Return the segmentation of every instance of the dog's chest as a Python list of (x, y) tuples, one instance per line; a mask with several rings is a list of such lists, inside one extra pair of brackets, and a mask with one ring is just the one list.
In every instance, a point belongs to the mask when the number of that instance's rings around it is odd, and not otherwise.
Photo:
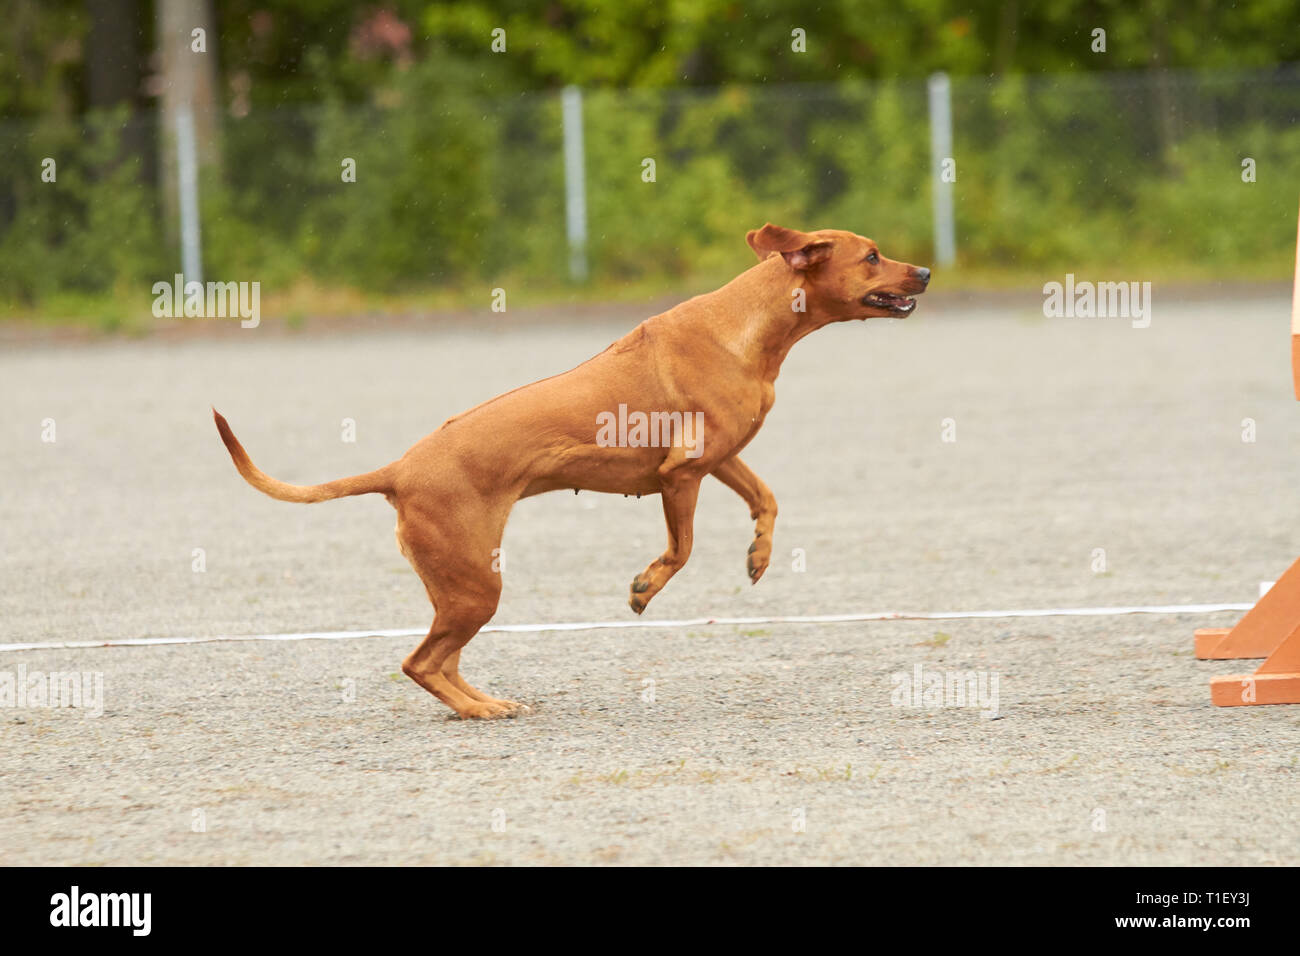
[(765, 420), (767, 414), (774, 405), (775, 397), (775, 390), (773, 384), (764, 382), (760, 387), (756, 405), (751, 405), (748, 426), (743, 440), (746, 444), (758, 431)]

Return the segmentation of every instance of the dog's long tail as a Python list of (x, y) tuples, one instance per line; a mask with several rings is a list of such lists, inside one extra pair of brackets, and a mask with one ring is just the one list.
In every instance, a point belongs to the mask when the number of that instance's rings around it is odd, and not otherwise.
[(221, 437), (239, 473), (250, 485), (269, 496), (282, 501), (301, 503), (311, 503), (367, 493), (393, 493), (392, 465), (364, 474), (310, 486), (297, 486), (272, 478), (255, 466), (221, 414), (213, 409), (214, 420)]

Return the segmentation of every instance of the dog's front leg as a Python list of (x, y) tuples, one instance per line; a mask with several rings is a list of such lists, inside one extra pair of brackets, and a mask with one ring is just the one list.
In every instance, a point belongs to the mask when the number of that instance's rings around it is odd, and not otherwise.
[(663, 478), (662, 499), (668, 534), (668, 549), (632, 581), (629, 605), (637, 614), (642, 613), (649, 602), (687, 561), (693, 546), (693, 517), (702, 476), (681, 474), (679, 470), (660, 471)]
[(715, 469), (712, 474), (739, 495), (750, 507), (751, 518), (755, 519), (755, 538), (748, 551), (747, 570), (752, 583), (757, 583), (769, 565), (772, 548), (772, 536), (777, 510), (777, 504), (774, 496), (766, 484), (737, 456), (733, 456)]

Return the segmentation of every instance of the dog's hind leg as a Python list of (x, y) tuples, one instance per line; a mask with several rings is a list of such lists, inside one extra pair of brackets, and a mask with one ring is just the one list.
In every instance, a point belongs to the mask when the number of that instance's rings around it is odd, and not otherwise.
[(495, 522), (490, 514), (462, 524), (450, 534), (414, 512), (399, 513), (398, 537), (402, 550), (423, 581), (435, 609), (435, 620), (427, 637), (403, 662), (401, 670), (463, 718), (483, 718), (513, 715), (524, 708), (515, 702), (495, 699), (470, 686), (459, 674), (460, 651), (494, 615), (501, 591), (500, 575), (492, 569), (492, 549), (498, 546), (504, 526), (504, 514)]
[(749, 505), (751, 518), (755, 519), (755, 538), (748, 551), (747, 570), (752, 583), (757, 583), (769, 565), (772, 549), (772, 536), (777, 510), (776, 499), (766, 484), (737, 456), (733, 456), (715, 469), (712, 474), (735, 492)]

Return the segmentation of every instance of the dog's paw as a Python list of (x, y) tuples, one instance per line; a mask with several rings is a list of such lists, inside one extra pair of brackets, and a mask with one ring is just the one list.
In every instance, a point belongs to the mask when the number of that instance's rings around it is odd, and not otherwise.
[(752, 585), (757, 582), (769, 566), (772, 547), (770, 538), (764, 536), (755, 539), (748, 550), (747, 569)]
[(491, 719), (501, 715), (504, 710), (495, 705), (484, 702), (474, 701), (469, 704), (457, 709), (457, 714), (461, 720), (478, 720)]
[(495, 716), (505, 718), (513, 718), (526, 716), (532, 713), (532, 708), (528, 705), (516, 701), (504, 700), (499, 703), (505, 705), (501, 712)]
[(502, 700), (488, 702), (475, 701), (473, 705), (458, 712), (461, 719), (470, 719), (487, 720), (519, 717), (531, 713), (531, 707), (514, 701)]
[(652, 581), (646, 573), (636, 576), (631, 585), (631, 593), (629, 601), (629, 605), (635, 613), (641, 614), (645, 609), (654, 593), (646, 594), (652, 588)]

